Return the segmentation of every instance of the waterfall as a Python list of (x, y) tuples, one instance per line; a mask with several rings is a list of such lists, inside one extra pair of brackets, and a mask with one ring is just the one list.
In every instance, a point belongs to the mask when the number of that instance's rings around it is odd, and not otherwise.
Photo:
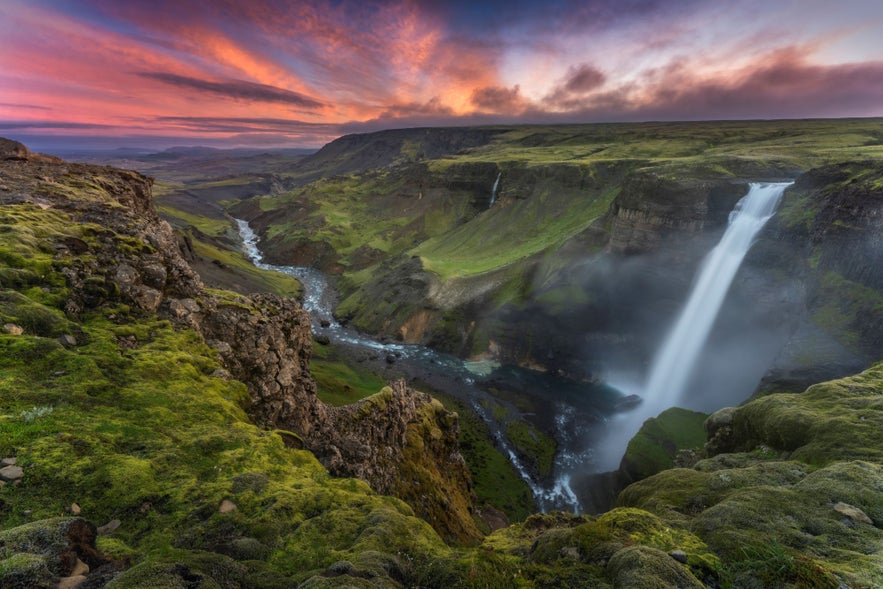
[(501, 172), (499, 172), (493, 184), (490, 201), (488, 208), (492, 208), (495, 202), (499, 184), (501, 177)]
[(747, 195), (739, 201), (730, 216), (729, 225), (720, 241), (706, 258), (687, 302), (672, 330), (654, 361), (644, 392), (645, 403), (653, 410), (659, 411), (678, 404), (681, 400), (697, 359), (705, 343), (731, 284), (757, 234), (775, 212), (784, 190), (791, 183), (751, 183)]
[[(686, 304), (655, 358), (642, 390), (643, 402), (631, 412), (616, 417), (609, 423), (596, 466), (600, 470), (616, 469), (629, 441), (637, 432), (644, 421), (673, 406), (690, 407), (691, 403), (684, 396), (695, 366), (736, 273), (759, 232), (775, 212), (784, 191), (792, 182), (782, 183), (751, 183), (748, 193), (738, 203), (730, 215), (728, 227), (719, 242), (704, 260)], [(630, 386), (623, 386), (622, 390), (630, 390)]]

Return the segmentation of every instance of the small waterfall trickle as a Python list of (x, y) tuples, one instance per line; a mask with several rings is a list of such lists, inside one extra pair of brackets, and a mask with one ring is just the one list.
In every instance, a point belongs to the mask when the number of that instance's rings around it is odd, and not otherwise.
[(492, 208), (495, 202), (500, 181), (502, 172), (498, 172), (498, 173), (492, 187), (491, 196), (488, 208)]

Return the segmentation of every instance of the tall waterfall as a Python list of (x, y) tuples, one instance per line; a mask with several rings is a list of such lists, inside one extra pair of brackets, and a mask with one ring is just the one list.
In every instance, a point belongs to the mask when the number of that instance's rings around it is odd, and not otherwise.
[(720, 241), (707, 257), (686, 304), (673, 328), (655, 359), (644, 392), (645, 403), (654, 409), (661, 410), (678, 404), (681, 400), (697, 359), (705, 343), (735, 275), (759, 231), (774, 214), (785, 188), (791, 183), (751, 183), (749, 191), (739, 202), (731, 213), (729, 225)]
[(490, 201), (488, 209), (494, 206), (500, 181), (502, 172), (498, 172), (498, 174), (493, 184)]
[(751, 183), (749, 191), (738, 203), (730, 215), (729, 226), (719, 242), (704, 260), (686, 304), (655, 358), (642, 391), (643, 402), (631, 412), (614, 419), (610, 424), (598, 456), (597, 468), (611, 470), (617, 467), (629, 441), (645, 420), (673, 406), (690, 407), (691, 403), (684, 396), (695, 366), (734, 278), (757, 234), (776, 211), (784, 191), (791, 183)]

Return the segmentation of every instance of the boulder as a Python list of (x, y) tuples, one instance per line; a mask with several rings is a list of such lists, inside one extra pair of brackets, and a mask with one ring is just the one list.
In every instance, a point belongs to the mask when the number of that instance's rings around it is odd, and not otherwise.
[(14, 465), (11, 465), (0, 468), (0, 480), (8, 482), (13, 482), (18, 480), (23, 477), (23, 469), (19, 466)]
[(16, 141), (4, 138), (0, 138), (0, 160), (20, 160), (25, 161), (29, 159), (30, 153), (27, 147), (21, 143)]
[(8, 323), (3, 326), (3, 330), (8, 334), (13, 335), (23, 335), (23, 328), (17, 324)]

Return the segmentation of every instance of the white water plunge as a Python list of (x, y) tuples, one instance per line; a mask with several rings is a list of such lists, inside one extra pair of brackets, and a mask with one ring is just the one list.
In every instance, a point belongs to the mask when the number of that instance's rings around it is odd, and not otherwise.
[(785, 188), (791, 183), (772, 183), (768, 184), (752, 183), (747, 195), (741, 199), (730, 216), (729, 226), (720, 241), (703, 262), (701, 271), (688, 300), (674, 327), (654, 361), (644, 392), (645, 403), (661, 410), (676, 405), (681, 402), (689, 378), (734, 278), (757, 234), (775, 212)]
[(626, 422), (613, 424), (611, 439), (605, 440), (601, 468), (611, 470), (616, 468), (628, 442), (647, 418), (653, 417), (668, 408), (676, 406), (689, 407), (691, 403), (684, 397), (690, 378), (728, 291), (741, 264), (759, 232), (776, 211), (784, 191), (792, 182), (782, 183), (751, 183), (747, 195), (740, 200), (730, 215), (729, 225), (720, 241), (704, 260), (697, 278), (686, 304), (655, 358), (643, 389), (643, 402), (632, 412), (621, 417)]

